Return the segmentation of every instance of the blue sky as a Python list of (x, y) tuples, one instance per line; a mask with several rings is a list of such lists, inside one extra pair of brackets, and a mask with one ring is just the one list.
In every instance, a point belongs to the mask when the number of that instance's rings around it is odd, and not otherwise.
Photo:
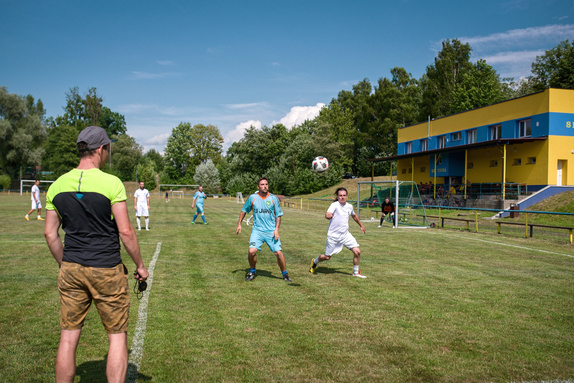
[(129, 134), (147, 149), (154, 148), (161, 152), (172, 130), (181, 122), (217, 125), (226, 141), (225, 148), (240, 138), (249, 126), (269, 126), (281, 122), (290, 127), (316, 115), (321, 106), (366, 77), (374, 84), (380, 77), (389, 77), (391, 67), (403, 67), (417, 79), (434, 60), (443, 40), (457, 38), (473, 47), (473, 61), (483, 57), (503, 77), (520, 77), (530, 75), (530, 65), (536, 57), (565, 39), (574, 40), (574, 0), (428, 1), (400, 0), (393, 1), (337, 0), (214, 0), (160, 1), (102, 0), (98, 1), (58, 0), (52, 1), (0, 0), (0, 86), (6, 86), (9, 92), (41, 98), (49, 116), (62, 116), (66, 92), (77, 85), (82, 95), (95, 86), (108, 108), (125, 115)]

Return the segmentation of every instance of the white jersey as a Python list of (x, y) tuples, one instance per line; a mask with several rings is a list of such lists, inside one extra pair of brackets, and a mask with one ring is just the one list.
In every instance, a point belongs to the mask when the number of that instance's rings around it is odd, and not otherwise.
[(31, 189), (31, 201), (40, 201), (40, 190), (38, 186), (37, 185), (33, 185)]
[(333, 216), (330, 221), (329, 226), (328, 232), (327, 236), (342, 236), (349, 232), (349, 226), (348, 221), (350, 216), (355, 216), (354, 210), (352, 205), (346, 202), (344, 206), (337, 201), (334, 201), (329, 207), (327, 211), (329, 213), (333, 213)]
[(147, 207), (148, 203), (146, 202), (150, 195), (148, 190), (144, 188), (145, 189), (137, 189), (134, 194), (134, 197), (137, 198), (137, 205), (142, 205)]

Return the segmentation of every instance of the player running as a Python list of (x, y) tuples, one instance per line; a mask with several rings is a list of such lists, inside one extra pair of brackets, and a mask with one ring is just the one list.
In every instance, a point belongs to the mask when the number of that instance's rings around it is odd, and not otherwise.
[(191, 223), (194, 224), (198, 214), (200, 214), (204, 224), (208, 224), (205, 219), (204, 214), (204, 202), (207, 197), (205, 193), (203, 193), (203, 187), (199, 185), (198, 191), (196, 191), (193, 197), (192, 208), (192, 209), (197, 205), (196, 213), (195, 214)]
[(325, 253), (314, 259), (309, 270), (311, 273), (315, 274), (319, 263), (330, 259), (332, 255), (339, 253), (342, 249), (343, 245), (353, 252), (353, 277), (367, 278), (359, 272), (360, 253), (359, 245), (349, 230), (348, 220), (350, 215), (357, 223), (364, 235), (365, 229), (359, 218), (354, 212), (353, 206), (347, 203), (347, 189), (340, 187), (336, 191), (337, 200), (331, 204), (326, 213), (325, 218), (330, 220), (327, 237)]
[(287, 282), (292, 282), (286, 270), (286, 262), (282, 250), (281, 243), (279, 237), (279, 229), (283, 212), (281, 208), (279, 199), (274, 195), (268, 192), (268, 179), (264, 177), (258, 180), (258, 192), (249, 196), (240, 213), (236, 231), (236, 235), (241, 234), (241, 224), (246, 214), (253, 210), (254, 221), (249, 243), (248, 258), (250, 269), (245, 278), (246, 281), (252, 281), (256, 276), (257, 250), (261, 251), (261, 245), (265, 242), (277, 258), (278, 265), (282, 273), (283, 279)]
[(134, 194), (134, 209), (136, 212), (136, 218), (137, 222), (138, 230), (141, 230), (141, 222), (140, 217), (143, 216), (145, 220), (145, 229), (149, 232), (149, 221), (150, 199), (150, 195), (148, 190), (144, 188), (144, 182), (140, 180), (139, 185), (139, 189), (136, 190)]

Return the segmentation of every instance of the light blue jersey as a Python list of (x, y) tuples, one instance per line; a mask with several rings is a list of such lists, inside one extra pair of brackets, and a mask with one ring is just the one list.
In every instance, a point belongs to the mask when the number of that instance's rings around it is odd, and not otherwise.
[(283, 212), (281, 208), (279, 199), (274, 195), (270, 193), (263, 199), (257, 192), (249, 196), (242, 209), (243, 212), (248, 213), (253, 210), (254, 221), (253, 226), (253, 231), (266, 232), (273, 232), (276, 227), (276, 218), (282, 216)]
[(193, 197), (196, 203), (196, 212), (200, 214), (204, 212), (204, 208), (203, 207), (206, 196), (207, 197), (205, 193), (204, 192), (196, 191)]

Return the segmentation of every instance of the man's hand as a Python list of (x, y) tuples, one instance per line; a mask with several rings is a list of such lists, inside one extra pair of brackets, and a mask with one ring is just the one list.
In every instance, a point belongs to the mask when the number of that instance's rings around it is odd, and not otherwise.
[(279, 240), (279, 231), (277, 227), (274, 231), (273, 236), (273, 237), (275, 240)]
[(239, 235), (241, 232), (241, 222), (239, 222), (237, 227), (236, 230), (236, 235)]

